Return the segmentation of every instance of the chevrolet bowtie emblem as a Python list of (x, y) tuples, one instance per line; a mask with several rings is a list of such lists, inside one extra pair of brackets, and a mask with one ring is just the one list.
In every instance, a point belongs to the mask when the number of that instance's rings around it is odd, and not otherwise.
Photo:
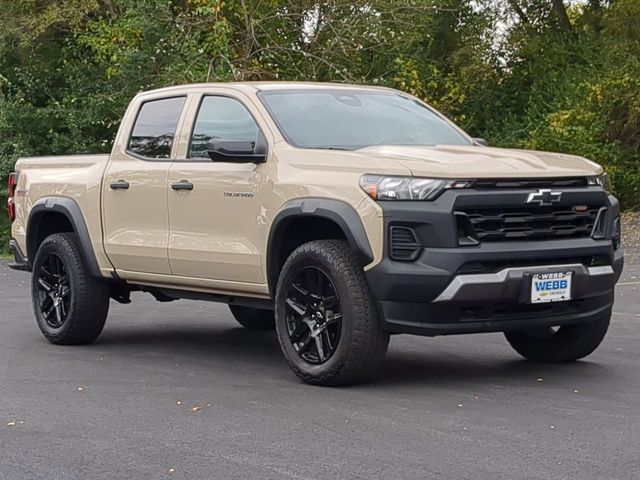
[(552, 191), (549, 189), (539, 189), (537, 192), (531, 193), (528, 196), (526, 203), (536, 203), (542, 206), (547, 206), (551, 205), (555, 202), (559, 202), (562, 196), (562, 192), (556, 191)]

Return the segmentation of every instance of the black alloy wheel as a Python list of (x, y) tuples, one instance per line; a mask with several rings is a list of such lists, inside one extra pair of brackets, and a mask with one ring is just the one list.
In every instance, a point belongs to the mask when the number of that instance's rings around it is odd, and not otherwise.
[(276, 331), (281, 349), (292, 371), (303, 381), (310, 384), (328, 386), (349, 385), (369, 381), (380, 373), (389, 338), (378, 315), (378, 307), (367, 283), (363, 270), (349, 244), (343, 240), (314, 240), (298, 246), (288, 257), (281, 269), (274, 300)]
[(326, 272), (317, 266), (305, 266), (295, 276), (289, 287), (285, 300), (286, 308), (286, 320), (287, 330), (291, 344), (300, 357), (310, 364), (319, 365), (330, 359), (337, 349), (340, 339), (342, 327), (342, 316), (339, 297), (336, 288)]
[(32, 283), (32, 302), (37, 324), (45, 337), (52, 343), (60, 345), (77, 345), (91, 343), (98, 337), (104, 326), (109, 307), (110, 293), (109, 284), (102, 278), (91, 274), (85, 262), (85, 258), (74, 233), (66, 232), (53, 234), (45, 238), (39, 246), (33, 262)]
[(67, 269), (62, 259), (56, 253), (49, 253), (44, 260), (36, 273), (37, 277), (37, 296), (38, 300), (37, 304), (43, 319), (50, 328), (55, 329), (61, 328), (64, 324), (70, 311), (71, 299), (72, 294)]

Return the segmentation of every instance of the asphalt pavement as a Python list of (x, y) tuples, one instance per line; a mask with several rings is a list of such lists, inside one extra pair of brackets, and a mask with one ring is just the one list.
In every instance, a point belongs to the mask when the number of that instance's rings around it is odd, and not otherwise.
[(136, 294), (131, 305), (112, 304), (105, 331), (93, 346), (60, 347), (49, 344), (38, 331), (31, 311), (28, 274), (12, 271), (0, 262), (0, 479), (295, 479), (499, 479), (605, 480), (640, 479), (640, 262), (632, 253), (619, 286), (612, 325), (603, 345), (587, 360), (568, 365), (542, 366), (521, 361), (500, 334), (429, 338), (393, 336), (381, 380), (373, 384), (341, 389), (304, 386), (289, 370), (279, 350), (274, 332), (256, 333), (239, 328), (224, 305), (185, 301), (161, 304), (148, 295)]

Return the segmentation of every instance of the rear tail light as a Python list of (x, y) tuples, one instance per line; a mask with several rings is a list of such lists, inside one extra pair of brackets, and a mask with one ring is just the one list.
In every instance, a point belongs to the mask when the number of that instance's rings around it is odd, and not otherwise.
[(9, 174), (8, 185), (7, 211), (10, 221), (15, 221), (15, 204), (14, 199), (16, 186), (18, 182), (18, 172), (13, 172)]

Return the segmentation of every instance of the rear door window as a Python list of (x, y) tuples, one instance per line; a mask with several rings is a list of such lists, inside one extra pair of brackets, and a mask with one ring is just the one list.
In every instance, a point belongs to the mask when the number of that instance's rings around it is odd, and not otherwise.
[(141, 106), (128, 144), (128, 152), (150, 159), (166, 159), (170, 158), (177, 127), (186, 97), (174, 97), (144, 102)]

